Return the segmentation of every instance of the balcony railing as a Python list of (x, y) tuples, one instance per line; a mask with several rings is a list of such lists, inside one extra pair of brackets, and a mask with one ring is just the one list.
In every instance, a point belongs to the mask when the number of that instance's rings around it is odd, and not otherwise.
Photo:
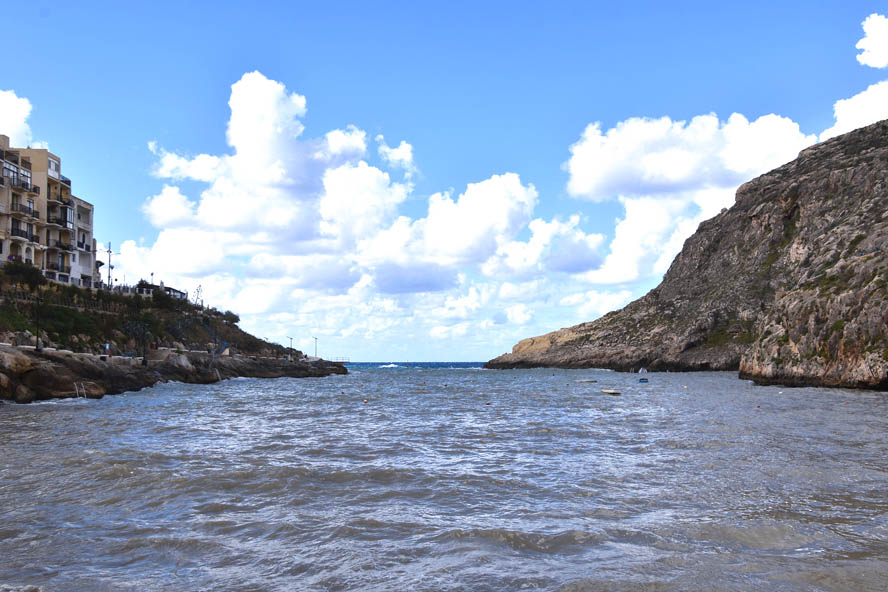
[(53, 224), (58, 225), (70, 229), (71, 225), (66, 219), (58, 216), (51, 216), (47, 218), (47, 224)]
[(50, 192), (47, 199), (50, 201), (57, 202), (69, 207), (73, 207), (74, 203), (69, 197), (63, 196), (58, 193)]
[(37, 234), (30, 233), (26, 230), (21, 228), (12, 228), (11, 231), (12, 236), (21, 237), (33, 242), (39, 242), (39, 238)]
[(73, 251), (74, 249), (73, 245), (59, 240), (54, 240), (50, 241), (47, 241), (47, 245), (51, 248), (59, 249), (67, 251)]
[(65, 176), (64, 175), (60, 175), (61, 179), (61, 182), (65, 185), (69, 187), (71, 187), (71, 180)]
[(58, 272), (60, 273), (69, 274), (71, 270), (70, 266), (61, 265), (55, 262), (50, 262), (46, 264), (46, 269)]
[(39, 219), (39, 211), (29, 206), (22, 204), (12, 204), (12, 212), (20, 213), (30, 217), (37, 218)]

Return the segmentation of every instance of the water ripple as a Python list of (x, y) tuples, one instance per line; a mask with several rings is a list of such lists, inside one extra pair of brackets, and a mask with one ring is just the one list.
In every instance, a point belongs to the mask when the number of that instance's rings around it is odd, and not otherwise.
[[(515, 590), (882, 590), (888, 569), (888, 425), (884, 393), (758, 387), (725, 373), (649, 374), (650, 383), (641, 386), (633, 376), (601, 371), (490, 371), (372, 366), (327, 379), (234, 380), (211, 386), (172, 384), (95, 401), (68, 401), (0, 407), (0, 556), (0, 592), (75, 590)], [(603, 385), (622, 389), (622, 397), (600, 396)]]

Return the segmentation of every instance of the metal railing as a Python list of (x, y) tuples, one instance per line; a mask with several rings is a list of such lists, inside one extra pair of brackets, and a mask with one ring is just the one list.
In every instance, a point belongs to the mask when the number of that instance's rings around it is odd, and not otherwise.
[(11, 228), (11, 235), (19, 237), (24, 238), (33, 242), (39, 242), (39, 238), (38, 235), (32, 233), (28, 233), (27, 230), (19, 228)]
[(69, 229), (73, 226), (64, 218), (57, 216), (52, 216), (47, 219), (47, 223), (52, 224), (58, 225)]
[(50, 262), (46, 264), (46, 269), (54, 271), (65, 274), (69, 274), (71, 269), (70, 266), (61, 265), (55, 262)]
[(13, 212), (22, 213), (28, 216), (35, 218), (39, 218), (39, 211), (33, 208), (26, 205), (16, 203), (12, 205)]
[(55, 240), (51, 241), (47, 241), (47, 246), (68, 251), (73, 251), (74, 249), (73, 245), (59, 240)]

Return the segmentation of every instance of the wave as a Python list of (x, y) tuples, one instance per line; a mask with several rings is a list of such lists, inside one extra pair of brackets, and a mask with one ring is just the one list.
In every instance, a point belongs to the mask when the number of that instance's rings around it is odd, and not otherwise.
[(397, 364), (387, 364), (379, 366), (379, 368), (396, 368), (401, 367)]

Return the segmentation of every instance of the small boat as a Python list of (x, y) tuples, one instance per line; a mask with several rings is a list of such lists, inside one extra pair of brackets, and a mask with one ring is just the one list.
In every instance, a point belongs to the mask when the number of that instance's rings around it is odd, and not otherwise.
[(641, 383), (648, 383), (649, 381), (649, 379), (647, 378), (640, 378), (638, 382)]
[(595, 383), (598, 381), (594, 379), (579, 379), (574, 382), (581, 383)]
[(616, 396), (620, 395), (622, 393), (619, 390), (610, 388), (603, 388), (599, 390), (604, 394)]

